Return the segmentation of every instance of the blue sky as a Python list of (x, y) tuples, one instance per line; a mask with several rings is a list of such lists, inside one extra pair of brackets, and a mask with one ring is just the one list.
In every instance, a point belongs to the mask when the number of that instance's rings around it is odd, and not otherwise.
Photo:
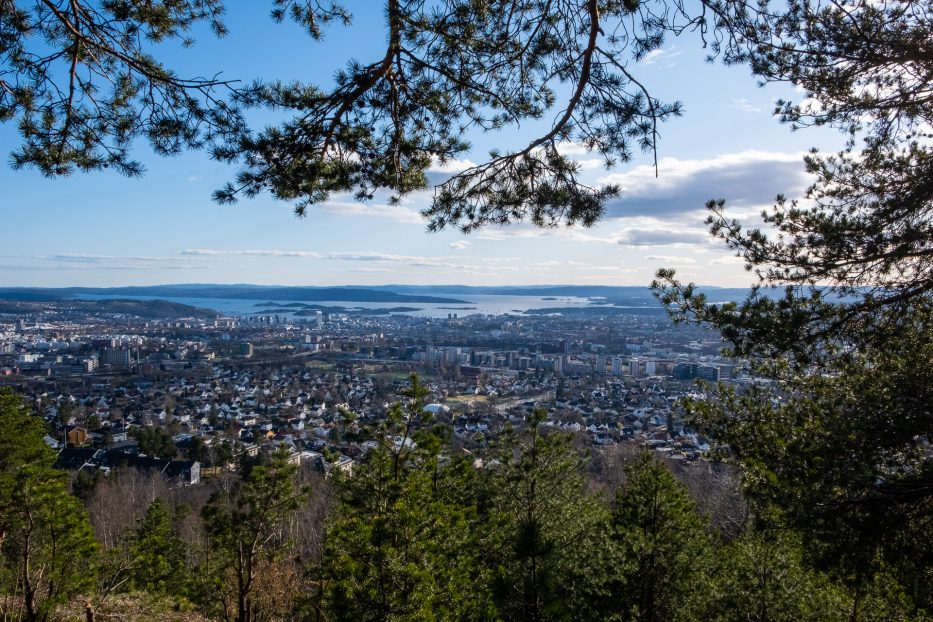
[[(33, 171), (0, 167), (0, 209), (5, 233), (0, 251), (0, 286), (108, 286), (173, 283), (243, 283), (303, 285), (414, 283), (646, 285), (658, 267), (675, 267), (684, 278), (708, 285), (743, 286), (752, 282), (742, 265), (705, 233), (703, 205), (708, 198), (727, 198), (732, 213), (751, 224), (778, 192), (797, 197), (807, 185), (801, 158), (811, 145), (832, 151), (842, 139), (830, 130), (791, 132), (770, 116), (775, 98), (800, 96), (786, 87), (758, 88), (746, 68), (707, 64), (698, 40), (687, 36), (669, 41), (636, 68), (640, 79), (661, 100), (682, 100), (686, 114), (661, 126), (660, 175), (656, 180), (649, 155), (637, 156), (634, 161), (609, 172), (571, 143), (566, 152), (582, 161), (588, 179), (595, 183), (620, 183), (624, 197), (610, 206), (605, 219), (590, 229), (537, 230), (525, 225), (479, 231), (465, 236), (455, 231), (429, 234), (417, 212), (427, 204), (430, 191), (410, 195), (397, 207), (378, 199), (366, 204), (340, 195), (297, 220), (290, 205), (264, 196), (223, 207), (211, 202), (210, 194), (237, 171), (194, 151), (169, 160), (152, 156), (141, 143), (135, 152), (148, 168), (142, 179), (125, 179), (107, 171), (50, 180)], [(381, 12), (370, 2), (348, 2), (355, 16), (352, 27), (330, 27), (323, 43), (309, 40), (296, 25), (272, 23), (266, 2), (231, 2), (227, 21), (232, 34), (221, 41), (202, 35), (193, 50), (164, 50), (181, 75), (211, 75), (220, 67), (229, 78), (299, 79), (325, 84), (348, 57), (367, 61), (380, 57), (384, 39)], [(471, 136), (475, 149), (463, 159), (479, 162), (491, 146), (520, 145), (524, 137), (512, 131), (490, 136)], [(14, 126), (0, 125), (0, 143), (8, 153), (18, 142)]]

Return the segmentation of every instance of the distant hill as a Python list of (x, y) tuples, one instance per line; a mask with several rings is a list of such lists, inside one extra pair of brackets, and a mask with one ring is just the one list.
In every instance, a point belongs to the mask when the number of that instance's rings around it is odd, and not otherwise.
[(277, 286), (196, 284), (190, 285), (134, 286), (110, 288), (7, 288), (0, 291), (0, 298), (16, 300), (61, 300), (85, 295), (124, 296), (160, 298), (204, 298), (314, 302), (327, 301), (396, 303), (444, 303), (463, 304), (469, 302), (460, 299), (421, 295), (404, 294), (379, 288), (343, 287), (311, 287), (301, 286), (291, 287)]
[(35, 288), (2, 288), (0, 291), (0, 300), (33, 302), (38, 301), (51, 301), (68, 299), (72, 296), (63, 290), (54, 290)]
[(145, 319), (174, 319), (186, 317), (205, 318), (214, 318), (220, 315), (217, 311), (164, 300), (132, 300), (110, 299), (95, 301), (68, 301), (69, 306), (78, 305), (87, 305), (90, 311), (99, 311), (103, 313), (116, 313), (130, 315)]
[[(549, 285), (543, 286), (406, 285), (317, 287), (309, 286), (267, 286), (244, 284), (229, 285), (207, 284), (181, 284), (177, 285), (139, 286), (108, 288), (0, 288), (0, 299), (31, 301), (46, 301), (74, 299), (84, 295), (121, 297), (126, 296), (165, 299), (182, 298), (234, 299), (259, 301), (258, 307), (286, 306), (283, 302), (292, 301), (288, 306), (318, 302), (399, 303), (470, 304), (469, 297), (479, 295), (522, 296), (556, 299), (567, 297), (594, 298), (596, 302), (622, 307), (658, 307), (658, 303), (648, 286)], [(700, 285), (699, 290), (705, 294), (710, 302), (716, 303), (743, 300), (750, 292), (745, 288), (724, 288)], [(776, 288), (769, 290), (761, 290), (761, 294), (770, 297), (781, 297), (784, 289)]]
[(30, 313), (38, 309), (60, 313), (80, 312), (89, 316), (114, 315), (132, 316), (143, 319), (214, 318), (219, 315), (217, 311), (164, 300), (129, 300), (113, 299), (92, 301), (65, 299), (41, 299), (25, 297), (17, 298), (8, 297), (0, 290), (0, 313), (14, 315)]

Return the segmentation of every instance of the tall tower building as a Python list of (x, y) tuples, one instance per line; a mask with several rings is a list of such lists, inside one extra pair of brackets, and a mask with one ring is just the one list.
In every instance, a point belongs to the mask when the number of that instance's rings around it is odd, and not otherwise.
[(612, 375), (617, 377), (622, 375), (622, 359), (618, 357), (614, 357), (612, 360)]

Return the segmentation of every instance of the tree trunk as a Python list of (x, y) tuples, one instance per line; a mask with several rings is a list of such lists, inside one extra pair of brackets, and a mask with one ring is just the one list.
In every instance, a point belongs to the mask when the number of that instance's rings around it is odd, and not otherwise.
[(30, 523), (25, 535), (23, 553), (22, 579), (24, 594), (24, 606), (27, 622), (38, 622), (38, 613), (35, 600), (36, 588), (32, 583), (31, 576), (31, 545), (32, 525), (30, 516)]

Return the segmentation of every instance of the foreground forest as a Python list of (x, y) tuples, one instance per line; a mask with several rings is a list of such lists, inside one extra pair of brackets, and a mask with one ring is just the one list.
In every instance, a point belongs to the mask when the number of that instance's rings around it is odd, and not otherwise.
[(822, 541), (788, 527), (778, 507), (741, 495), (736, 469), (712, 462), (675, 469), (633, 446), (589, 456), (570, 436), (548, 430), (546, 413), (539, 411), (480, 457), (450, 447), (447, 431), (422, 409), (423, 388), (414, 376), (405, 398), (380, 427), (367, 430), (374, 447), (353, 474), (326, 478), (289, 463), (287, 452), (239, 462), (238, 471), (201, 486), (169, 489), (161, 478), (134, 471), (115, 472), (91, 486), (72, 487), (67, 474), (53, 469), (54, 453), (43, 443), (44, 425), (9, 392), (0, 395), (0, 532), (2, 536), (2, 618), (42, 622), (74, 616), (85, 598), (93, 607), (125, 619), (135, 607), (138, 619), (173, 619), (196, 615), (222, 620), (648, 620), (921, 620), (930, 590), (908, 560), (876, 558), (858, 568), (826, 561), (825, 547), (845, 547), (855, 556), (859, 545), (842, 532)]

